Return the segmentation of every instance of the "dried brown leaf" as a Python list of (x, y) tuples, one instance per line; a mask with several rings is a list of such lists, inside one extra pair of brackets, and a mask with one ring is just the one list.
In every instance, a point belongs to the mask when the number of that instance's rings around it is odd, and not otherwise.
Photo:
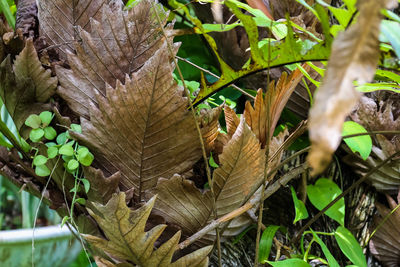
[(88, 198), (90, 201), (104, 204), (108, 202), (112, 195), (114, 193), (118, 192), (118, 186), (121, 176), (122, 175), (118, 172), (109, 177), (106, 178), (101, 170), (90, 167), (84, 167), (84, 176), (90, 183), (90, 189), (87, 194)]
[(2, 63), (0, 67), (0, 93), (3, 100), (18, 129), (20, 129), (27, 117), (33, 113), (38, 113), (47, 107), (41, 103), (47, 102), (54, 93), (57, 85), (57, 77), (51, 77), (51, 70), (45, 70), (42, 66), (39, 60), (31, 39), (27, 39), (24, 50), (15, 58), (13, 65), (9, 56)]
[(204, 112), (206, 113), (201, 114), (200, 121), (200, 125), (205, 148), (207, 152), (209, 152), (213, 150), (215, 146), (215, 142), (217, 137), (218, 137), (219, 131), (219, 117), (221, 113), (222, 109), (221, 107), (219, 107), (206, 111)]
[(225, 105), (224, 107), (225, 121), (226, 121), (227, 133), (229, 137), (232, 137), (236, 130), (239, 125), (240, 121), (239, 117), (237, 115), (234, 110), (230, 108), (231, 107)]
[(62, 57), (68, 51), (74, 51), (73, 43), (80, 39), (77, 31), (78, 26), (90, 32), (90, 18), (99, 18), (101, 14), (99, 11), (103, 5), (111, 1), (109, 0), (89, 0), (85, 1), (65, 0), (41, 0), (37, 1), (38, 7), (38, 19), (40, 22), (40, 35), (46, 37), (47, 41), (50, 45), (60, 49)]
[(154, 197), (140, 208), (136, 210), (132, 210), (128, 208), (125, 202), (125, 193), (115, 194), (105, 206), (97, 203), (92, 203), (95, 210), (88, 209), (91, 216), (94, 217), (105, 235), (106, 239), (90, 235), (83, 235), (92, 245), (103, 250), (114, 258), (127, 263), (130, 262), (143, 267), (147, 266), (151, 267), (156, 266), (207, 266), (208, 262), (208, 255), (211, 250), (211, 246), (205, 247), (183, 257), (172, 263), (171, 262), (173, 254), (177, 251), (177, 247), (180, 237), (180, 232), (177, 233), (170, 239), (155, 250), (154, 244), (166, 227), (165, 225), (159, 225), (146, 232), (145, 231), (146, 223), (154, 204), (156, 197)]
[(124, 85), (118, 81), (115, 89), (108, 86), (106, 96), (98, 96), (99, 107), (90, 104), (90, 120), (81, 119), (82, 127), (81, 142), (91, 150), (107, 175), (121, 171), (121, 189), (125, 190), (135, 188), (134, 194), (139, 197), (144, 191), (155, 186), (160, 177), (170, 177), (176, 173), (181, 174), (190, 169), (195, 162), (201, 157), (200, 143), (194, 120), (187, 108), (187, 100), (182, 96), (183, 92), (177, 85), (172, 76), (173, 69), (171, 65), (167, 64), (169, 56), (165, 46), (152, 56), (141, 69), (133, 74), (131, 78), (127, 77)]
[(332, 52), (323, 81), (314, 98), (315, 102), (310, 111), (309, 125), (312, 147), (307, 160), (313, 169), (312, 174), (315, 175), (321, 173), (326, 167), (330, 161), (333, 153), (337, 148), (340, 142), (343, 122), (359, 99), (360, 93), (353, 87), (353, 82), (357, 80), (360, 85), (373, 79), (378, 62), (379, 56), (379, 28), (381, 17), (380, 10), (385, 7), (386, 0), (364, 0), (358, 2), (359, 17), (356, 23), (352, 25), (344, 32), (339, 33), (332, 45)]
[[(390, 214), (392, 210), (396, 208), (397, 204), (391, 197), (387, 196), (388, 201), (389, 203), (390, 209), (379, 203), (376, 203), (379, 215), (375, 216), (374, 221), (374, 230), (379, 224), (383, 223), (380, 228), (376, 231), (369, 244), (370, 251), (378, 260), (382, 262), (384, 266), (394, 267), (399, 266), (400, 262), (400, 217), (400, 210), (398, 209), (392, 214)], [(384, 221), (387, 215), (390, 216)]]
[[(142, 0), (134, 8), (124, 11), (122, 1), (111, 1), (110, 6), (106, 5), (99, 11), (99, 18), (91, 20), (91, 33), (79, 28), (78, 32), (81, 42), (75, 44), (76, 54), (68, 53), (68, 59), (71, 69), (67, 69), (57, 66), (56, 71), (60, 81), (58, 92), (68, 103), (71, 109), (80, 115), (87, 118), (89, 114), (88, 107), (88, 101), (97, 104), (96, 94), (106, 95), (106, 83), (114, 87), (118, 81), (124, 84), (126, 75), (129, 75), (141, 68), (158, 49), (164, 44), (165, 40), (162, 36), (161, 28), (165, 25), (159, 25), (155, 16), (156, 12), (161, 16), (166, 16), (161, 7), (157, 4), (153, 10), (151, 0)], [(168, 64), (168, 59), (162, 64)]]
[[(223, 152), (220, 156), (220, 167), (215, 170), (213, 176), (213, 186), (215, 195), (216, 209), (219, 218), (244, 204), (245, 199), (254, 188), (264, 177), (265, 151), (261, 150), (259, 142), (242, 118), (238, 128), (232, 138), (224, 148)], [(155, 212), (161, 215), (169, 222), (181, 227), (185, 235), (191, 235), (206, 225), (210, 220), (214, 219), (212, 204), (211, 192), (202, 193), (192, 182), (177, 175), (168, 180), (164, 179), (160, 179), (156, 188), (151, 191), (152, 194), (158, 194), (158, 199), (154, 207)], [(232, 235), (236, 235), (252, 222), (247, 218), (239, 218), (228, 229), (227, 234)], [(208, 238), (211, 242), (214, 237), (212, 232)]]
[[(254, 104), (254, 108), (248, 101), (246, 104), (244, 114), (246, 121), (262, 144), (262, 148), (264, 148), (267, 142), (267, 138), (271, 137), (282, 112), (291, 95), (303, 76), (300, 70), (298, 68), (288, 76), (286, 72), (283, 72), (276, 85), (272, 81), (267, 92), (264, 97), (261, 89), (258, 90)], [(307, 70), (309, 69), (309, 65), (302, 65)]]

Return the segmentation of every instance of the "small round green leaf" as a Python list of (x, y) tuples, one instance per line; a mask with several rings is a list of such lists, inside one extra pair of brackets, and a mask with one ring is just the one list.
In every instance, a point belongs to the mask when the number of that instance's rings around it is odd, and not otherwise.
[(31, 130), (29, 137), (32, 142), (39, 142), (44, 135), (44, 130), (40, 128), (35, 129)]
[(342, 226), (339, 226), (335, 232), (334, 231), (335, 238), (341, 250), (350, 261), (355, 265), (359, 267), (367, 267), (367, 263), (361, 247), (358, 242), (349, 230)]
[(43, 128), (44, 127), (45, 127), (49, 125), (50, 124), (53, 117), (53, 114), (51, 112), (47, 111), (42, 111), (44, 112), (41, 112), (39, 116), (41, 120)]
[(79, 198), (75, 200), (75, 202), (81, 204), (81, 205), (85, 205), (86, 204), (86, 200), (83, 198)]
[(41, 123), (42, 122), (40, 117), (38, 115), (34, 114), (30, 115), (27, 119), (26, 118), (25, 125), (34, 129), (36, 129), (40, 127)]
[(47, 149), (47, 154), (49, 159), (55, 158), (58, 154), (58, 148), (56, 146), (52, 146)]
[(48, 160), (49, 159), (42, 155), (38, 155), (34, 157), (33, 161), (33, 165), (37, 166), (46, 164)]
[(78, 157), (77, 155), (78, 160), (82, 165), (86, 166), (90, 166), (92, 163), (94, 159), (94, 157), (92, 153), (85, 147), (81, 147), (78, 151)]
[(56, 139), (57, 144), (61, 145), (66, 143), (67, 139), (66, 134), (66, 132), (62, 132), (64, 133), (59, 134)]
[(42, 165), (38, 165), (40, 166), (36, 166), (35, 171), (35, 173), (39, 176), (44, 177), (49, 176), (51, 172), (50, 171), (47, 167), (48, 166)]
[(64, 216), (61, 223), (61, 227), (69, 220), (69, 216)]
[[(368, 135), (361, 135), (363, 136), (359, 136), (348, 138), (344, 138), (344, 141), (352, 151), (353, 152), (359, 152), (360, 156), (365, 160), (367, 159), (371, 152), (372, 148), (372, 140), (370, 136)], [(364, 133), (367, 133), (367, 131), (364, 127), (357, 123), (352, 121), (346, 121), (343, 125), (342, 136), (356, 134)]]
[(67, 144), (62, 146), (61, 147), (59, 150), (59, 154), (68, 156), (72, 156), (74, 152), (74, 150), (72, 146)]
[(49, 140), (53, 140), (57, 135), (57, 133), (53, 127), (49, 126), (48, 126), (44, 128), (44, 134), (45, 138)]
[(77, 124), (71, 124), (71, 126), (70, 126), (72, 131), (80, 133), (82, 133), (82, 130), (81, 125)]
[(88, 193), (90, 189), (90, 182), (86, 179), (81, 179), (82, 182), (84, 186), (86, 194), (87, 193)]
[(79, 166), (79, 162), (74, 159), (73, 159), (69, 161), (67, 165), (67, 168), (72, 171), (78, 168)]
[[(321, 178), (313, 185), (307, 185), (307, 194), (310, 201), (317, 209), (321, 210), (324, 208), (339, 195), (343, 192), (333, 181), (325, 178)], [(342, 198), (325, 212), (325, 214), (339, 223), (339, 224), (344, 225), (345, 209), (345, 203), (343, 198)]]

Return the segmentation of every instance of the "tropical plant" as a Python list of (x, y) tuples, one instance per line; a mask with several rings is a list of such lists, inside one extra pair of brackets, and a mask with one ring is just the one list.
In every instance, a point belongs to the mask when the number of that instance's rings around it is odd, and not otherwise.
[[(382, 20), (381, 9), (395, 7), (393, 1), (345, 1), (344, 7), (336, 8), (322, 1), (297, 1), (295, 11), (282, 20), (275, 21), (283, 7), (271, 0), (270, 9), (260, 7), (260, 1), (248, 1), (254, 8), (237, 0), (211, 1), (213, 20), (220, 23), (206, 23), (198, 6), (180, 1), (164, 1), (179, 19), (175, 27), (164, 7), (150, 0), (125, 1), (117, 0), (67, 1), (19, 0), (15, 26), (7, 6), (2, 6), (7, 21), (0, 24), (1, 44), (0, 95), (15, 124), (15, 133), (10, 131), (5, 121), (0, 122), (0, 173), (18, 186), (39, 197), (64, 218), (63, 222), (75, 227), (92, 248), (98, 266), (207, 266), (212, 245), (216, 245), (221, 265), (221, 243), (244, 232), (257, 219), (257, 230), (255, 264), (267, 261), (277, 227), (266, 228), (261, 238), (264, 201), (289, 181), (307, 172), (308, 165), (304, 164), (282, 175), (277, 173), (290, 158), (281, 162), (283, 152), (304, 133), (307, 124), (310, 131), (311, 149), (308, 159), (313, 174), (320, 174), (328, 164), (343, 135), (362, 135), (363, 127), (354, 122), (343, 123), (357, 101), (361, 91), (370, 89), (377, 65), (397, 69), (395, 38), (379, 47), (379, 24)], [(301, 259), (289, 259), (285, 262), (269, 262), (272, 266), (290, 263), (308, 267), (312, 242), (318, 243), (326, 259), (316, 258), (331, 265), (340, 266), (319, 235), (334, 236), (342, 252), (354, 265), (367, 266), (361, 248), (349, 230), (345, 228), (343, 191), (329, 179), (320, 179), (306, 192), (310, 201), (320, 212), (296, 236), (311, 239), (306, 251), (301, 241)], [(303, 81), (307, 101), (313, 102), (309, 123), (279, 125), (279, 120), (286, 104)], [(233, 65), (220, 38), (240, 29), (248, 45), (243, 52), (242, 64)], [(370, 157), (372, 142), (369, 137), (346, 136), (346, 144), (364, 159)], [(267, 90), (241, 89), (234, 85), (244, 77), (263, 71), (269, 72), (263, 82)], [(182, 57), (182, 53), (191, 56), (186, 43), (174, 43), (174, 37), (188, 32), (193, 33), (192, 40), (205, 40), (208, 46), (202, 45), (193, 55), (195, 63)], [(323, 213), (340, 224), (333, 232), (319, 232), (307, 227)], [(292, 191), (297, 221), (308, 217), (306, 206)], [(269, 69), (284, 66), (289, 67), (274, 81), (270, 81)], [(383, 166), (398, 152), (393, 151), (372, 168)], [(230, 12), (236, 21), (224, 24), (223, 10)], [(181, 67), (177, 59), (198, 67), (201, 71)], [(238, 98), (242, 94), (253, 100), (241, 105), (241, 115)], [(236, 96), (222, 91), (230, 85), (239, 91)], [(309, 61), (326, 61), (331, 54), (327, 67)], [(397, 19), (390, 13), (385, 12), (391, 24)], [(203, 55), (214, 56), (215, 60), (205, 59)], [(331, 19), (337, 19), (338, 24), (330, 25)], [(313, 100), (312, 90), (319, 88)], [(322, 84), (315, 79), (323, 76)], [(388, 37), (393, 32), (386, 28)], [(362, 179), (370, 177), (369, 171)]]

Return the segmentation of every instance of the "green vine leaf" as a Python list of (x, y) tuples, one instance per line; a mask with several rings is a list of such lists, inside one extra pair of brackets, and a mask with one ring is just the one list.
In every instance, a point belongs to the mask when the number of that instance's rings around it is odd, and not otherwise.
[[(359, 152), (361, 157), (365, 160), (368, 158), (372, 150), (372, 140), (370, 136), (368, 135), (361, 135), (363, 136), (358, 136), (344, 139), (344, 142), (348, 145), (352, 152)], [(367, 133), (367, 131), (364, 127), (357, 123), (352, 121), (346, 121), (343, 125), (342, 136), (350, 135), (354, 134)]]

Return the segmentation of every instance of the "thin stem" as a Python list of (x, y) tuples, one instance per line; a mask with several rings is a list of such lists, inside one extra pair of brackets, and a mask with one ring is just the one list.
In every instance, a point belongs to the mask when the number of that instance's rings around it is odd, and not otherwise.
[[(210, 168), (208, 163), (206, 151), (200, 127), (196, 117), (195, 109), (194, 108), (190, 97), (190, 93), (185, 84), (185, 80), (175, 57), (173, 50), (170, 43), (169, 44), (168, 38), (162, 25), (162, 23), (156, 8), (154, 7), (154, 3), (151, 1), (153, 9), (157, 12), (155, 12), (158, 23), (160, 26), (166, 41), (169, 52), (172, 57), (180, 78), (182, 82), (183, 86), (187, 99), (193, 119), (195, 123), (196, 129), (198, 133), (200, 143), (202, 151), (202, 154), (206, 169), (207, 179), (210, 187), (212, 202), (212, 207), (214, 215), (215, 220), (218, 218), (216, 206), (214, 187), (211, 178), (211, 173)], [(218, 227), (215, 229), (216, 233), (216, 238), (218, 254), (218, 262), (220, 267), (222, 266), (221, 257), (221, 250), (219, 229)]]
[(368, 135), (385, 134), (400, 134), (400, 131), (370, 131), (372, 132), (361, 133), (346, 135), (342, 136), (343, 139), (354, 137)]
[[(218, 79), (220, 79), (221, 78), (217, 75), (208, 70), (203, 68), (188, 60), (184, 58), (178, 56), (174, 56), (178, 59), (189, 64), (202, 71)], [(248, 93), (244, 90), (234, 84), (231, 84), (232, 87), (239, 91), (243, 94), (249, 97), (254, 100), (255, 100), (255, 97)]]
[(343, 197), (353, 190), (354, 188), (358, 186), (374, 173), (379, 169), (387, 164), (396, 157), (400, 155), (400, 150), (389, 157), (373, 168), (365, 175), (359, 179), (343, 192), (332, 201), (324, 208), (305, 224), (291, 241), (292, 244), (296, 244), (303, 232), (307, 229), (332, 206)]

